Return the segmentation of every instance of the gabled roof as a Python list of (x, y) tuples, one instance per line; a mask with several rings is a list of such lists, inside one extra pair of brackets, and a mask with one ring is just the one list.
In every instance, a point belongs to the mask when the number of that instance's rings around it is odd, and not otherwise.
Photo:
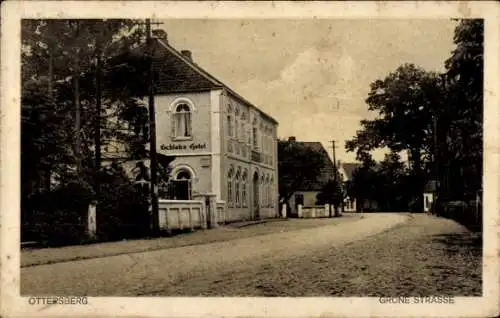
[(323, 146), (320, 142), (307, 142), (295, 141), (295, 143), (302, 145), (309, 148), (314, 151), (322, 155), (323, 160), (324, 164), (320, 172), (320, 175), (314, 180), (308, 180), (309, 187), (306, 189), (298, 189), (296, 190), (309, 191), (320, 191), (323, 187), (328, 181), (333, 179), (335, 174), (335, 169), (334, 165), (327, 152)]
[(155, 43), (154, 54), (153, 67), (156, 73), (155, 84), (156, 93), (162, 94), (182, 91), (207, 90), (226, 87), (225, 85), (182, 54), (166, 43), (158, 39), (152, 43)]
[[(159, 39), (155, 39), (153, 49), (154, 53), (153, 64), (153, 68), (155, 72), (155, 92), (158, 94), (169, 94), (179, 92), (184, 92), (205, 91), (215, 89), (224, 89), (236, 99), (259, 112), (264, 117), (276, 124), (279, 124), (275, 119), (258, 108), (221, 81), (206, 71), (192, 60), (171, 46), (166, 42)], [(145, 46), (143, 45), (133, 50), (132, 56), (140, 57), (145, 56)]]
[(424, 192), (427, 193), (435, 192), (437, 189), (437, 181), (435, 180), (431, 180), (427, 182), (427, 183), (424, 187)]
[(359, 163), (343, 163), (342, 161), (341, 165), (344, 170), (345, 171), (347, 180), (352, 180), (355, 170), (363, 166)]

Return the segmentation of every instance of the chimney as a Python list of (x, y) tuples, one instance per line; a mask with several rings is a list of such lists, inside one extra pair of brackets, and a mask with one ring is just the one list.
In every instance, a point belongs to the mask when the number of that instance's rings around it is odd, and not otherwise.
[(152, 30), (152, 37), (159, 39), (167, 43), (168, 43), (168, 36), (167, 32), (161, 29), (154, 29), (156, 30)]
[(296, 137), (294, 136), (290, 136), (288, 139), (289, 142), (295, 142), (296, 141)]
[(190, 50), (182, 50), (181, 53), (182, 55), (192, 61), (192, 54)]

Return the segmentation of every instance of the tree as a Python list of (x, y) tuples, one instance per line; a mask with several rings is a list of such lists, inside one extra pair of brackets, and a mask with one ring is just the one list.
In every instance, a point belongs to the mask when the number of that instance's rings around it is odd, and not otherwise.
[(278, 140), (278, 159), (279, 189), (280, 199), (287, 203), (288, 201), (296, 190), (300, 188), (308, 188), (319, 175), (324, 163), (322, 154), (317, 152), (310, 148), (298, 142), (292, 141)]
[(405, 179), (408, 174), (404, 163), (400, 161), (400, 155), (396, 153), (390, 153), (385, 155), (384, 159), (380, 164), (376, 172), (379, 178), (379, 185), (376, 197), (380, 207), (384, 211), (396, 211), (401, 209), (405, 205), (403, 204), (412, 193), (412, 191), (409, 191), (408, 185), (404, 185)]
[(375, 196), (375, 190), (377, 187), (377, 181), (375, 177), (376, 173), (374, 168), (377, 164), (371, 158), (371, 156), (366, 156), (362, 166), (358, 168), (353, 172), (352, 179), (349, 183), (347, 190), (350, 197), (356, 198), (357, 204), (359, 209), (363, 212), (364, 206), (366, 201), (372, 200)]
[[(344, 192), (342, 187), (339, 181), (337, 181), (330, 179), (323, 187), (320, 193), (316, 197), (318, 204), (326, 204), (333, 205), (334, 207), (335, 216), (339, 216), (338, 209), (342, 205), (344, 197)], [(329, 213), (329, 217), (332, 217), (332, 210), (330, 207)]]
[[(102, 140), (104, 147), (109, 140), (122, 140), (126, 143), (133, 143), (137, 138), (130, 136), (126, 122), (132, 122), (132, 126), (141, 121), (122, 111), (123, 106), (142, 108), (133, 94), (110, 94), (119, 90), (125, 90), (120, 84), (109, 81), (119, 69), (109, 68), (114, 57), (129, 50), (140, 42), (140, 31), (135, 20), (59, 20), (22, 20), (22, 100), (22, 111), (27, 115), (23, 117), (22, 137), (23, 171), (26, 177), (36, 181), (40, 172), (46, 171), (49, 176), (75, 175), (74, 165), (79, 163), (83, 166), (77, 175), (91, 180), (98, 160), (94, 161), (97, 140)], [(104, 83), (102, 108), (97, 106), (97, 95), (99, 91), (96, 68), (98, 58), (103, 71)], [(30, 165), (28, 161), (38, 162), (41, 155), (36, 147), (43, 148), (45, 153), (44, 165)], [(51, 127), (51, 131), (41, 128), (37, 115), (43, 112), (45, 127)], [(143, 81), (138, 77), (129, 76), (130, 82)], [(145, 117), (140, 111), (136, 111), (137, 117)], [(58, 144), (58, 147), (47, 147), (51, 143)], [(123, 119), (125, 123), (117, 124), (120, 120), (115, 119)], [(102, 136), (95, 135), (102, 130)]]
[[(49, 215), (56, 213), (43, 204), (44, 200), (28, 200), (33, 197), (55, 198), (50, 194), (76, 182), (86, 188), (90, 185), (92, 196), (99, 201), (99, 217), (111, 216), (109, 224), (118, 224), (118, 219), (128, 214), (133, 215), (141, 212), (134, 203), (143, 204), (134, 194), (134, 189), (126, 173), (115, 169), (111, 172), (100, 165), (99, 144), (104, 148), (116, 144), (128, 154), (120, 160), (144, 158), (147, 154), (143, 146), (149, 139), (147, 120), (148, 113), (141, 100), (146, 90), (137, 90), (145, 84), (143, 69), (132, 63), (124, 63), (118, 59), (143, 43), (144, 32), (136, 20), (65, 20), (61, 19), (47, 20), (22, 20), (22, 39), (21, 72), (22, 78), (21, 97), (22, 101), (21, 152), (22, 204), (23, 230), (38, 222), (35, 217), (40, 210)], [(41, 190), (41, 195), (32, 195)], [(98, 224), (105, 226), (101, 219)]]
[(354, 138), (346, 142), (346, 150), (351, 151), (356, 151), (359, 160), (368, 152), (374, 149), (387, 147), (394, 153), (404, 151), (408, 151), (412, 174), (417, 185), (414, 195), (421, 206), (421, 195), (426, 177), (423, 170), (423, 163), (431, 158), (434, 152), (432, 140), (434, 135), (433, 124), (433, 119), (436, 114), (436, 110), (442, 108), (443, 88), (438, 74), (428, 72), (412, 64), (404, 64), (388, 75), (385, 79), (374, 81), (370, 86), (370, 91), (366, 101), (370, 111), (378, 111), (378, 117), (373, 120), (361, 120), (362, 129), (358, 131)]
[(464, 199), (472, 196), (482, 188), (483, 136), (483, 62), (484, 21), (480, 19), (466, 19), (459, 21), (454, 34), (454, 42), (456, 46), (450, 58), (445, 61), (446, 73), (445, 79), (448, 90), (446, 109), (442, 122), (445, 132), (441, 137), (443, 141), (441, 145), (443, 154), (442, 165), (445, 173), (442, 179), (444, 194), (450, 199)]

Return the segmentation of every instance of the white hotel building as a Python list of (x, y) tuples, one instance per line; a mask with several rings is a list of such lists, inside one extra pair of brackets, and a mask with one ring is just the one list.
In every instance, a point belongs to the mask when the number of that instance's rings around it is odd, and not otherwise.
[(171, 180), (183, 180), (186, 185), (185, 191), (178, 191), (175, 199), (188, 200), (198, 195), (213, 194), (219, 203), (226, 202), (226, 221), (248, 220), (278, 216), (277, 134), (277, 121), (262, 111), (193, 62), (190, 51), (177, 51), (164, 39), (155, 39), (154, 52), (156, 124), (157, 150), (158, 156), (174, 156), (175, 160), (171, 164)]

